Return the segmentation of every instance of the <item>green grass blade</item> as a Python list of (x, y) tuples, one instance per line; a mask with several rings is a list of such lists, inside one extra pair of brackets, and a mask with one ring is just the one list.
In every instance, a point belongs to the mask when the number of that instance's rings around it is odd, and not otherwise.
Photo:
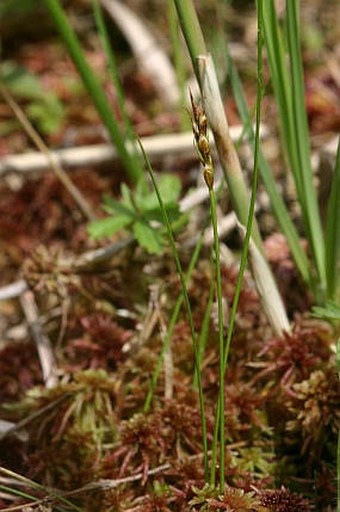
[(186, 91), (187, 85), (185, 63), (185, 56), (183, 52), (180, 30), (175, 8), (173, 0), (167, 0), (167, 16), (169, 27), (172, 51), (172, 54), (175, 70), (180, 93), (179, 105), (181, 116), (181, 127), (183, 131), (190, 129), (190, 122), (187, 113), (183, 107), (186, 101)]
[[(274, 215), (285, 236), (295, 262), (298, 269), (303, 279), (307, 283), (311, 283), (310, 264), (305, 252), (302, 248), (297, 230), (291, 219), (287, 208), (279, 192), (278, 192), (273, 173), (260, 148), (259, 151), (259, 165), (261, 177), (269, 197)], [(249, 113), (242, 86), (237, 70), (228, 53), (228, 73), (233, 93), (241, 119), (249, 141), (253, 148), (255, 139), (252, 125), (249, 121), (251, 117)]]
[(115, 145), (130, 179), (135, 183), (142, 173), (140, 168), (136, 167), (134, 160), (125, 145), (125, 141), (118, 124), (114, 116), (103, 89), (99, 81), (88, 64), (78, 39), (67, 19), (61, 6), (59, 0), (44, 0), (57, 28), (67, 47), (70, 55), (73, 60), (99, 114), (109, 133), (112, 143)]
[(197, 62), (197, 56), (206, 54), (207, 52), (203, 34), (200, 25), (193, 2), (190, 0), (173, 0), (175, 5), (182, 30), (190, 55), (191, 61), (197, 78), (199, 81), (199, 74)]
[(144, 176), (142, 164), (140, 160), (140, 156), (135, 145), (135, 138), (133, 128), (127, 113), (123, 89), (121, 83), (116, 63), (116, 61), (105, 24), (103, 14), (98, 0), (93, 0), (93, 10), (98, 31), (107, 60), (110, 73), (117, 97), (117, 101), (124, 124), (126, 138), (129, 140), (132, 149), (131, 154), (131, 158), (133, 158), (135, 167), (139, 169), (140, 176)]
[(316, 267), (320, 281), (321, 287), (325, 292), (326, 286), (325, 255), (325, 247), (320, 217), (317, 200), (316, 190), (313, 183), (313, 174), (311, 166), (311, 159), (307, 118), (305, 103), (303, 69), (299, 37), (299, 25), (298, 21), (299, 7), (299, 0), (292, 0), (286, 3), (287, 15), (287, 29), (292, 82), (291, 92), (292, 96), (292, 105), (294, 120), (294, 137), (298, 152), (299, 166), (299, 173), (302, 184), (302, 198), (301, 205), (304, 205), (303, 214), (307, 232)]
[(198, 389), (200, 409), (202, 434), (202, 439), (204, 462), (204, 470), (206, 480), (208, 475), (208, 457), (207, 434), (203, 391), (199, 363), (199, 351), (193, 320), (191, 308), (184, 275), (175, 242), (174, 237), (169, 218), (162, 199), (155, 177), (153, 170), (146, 154), (140, 140), (139, 141), (140, 147), (154, 188), (158, 199), (159, 204), (167, 230), (168, 237), (174, 258), (178, 274), (180, 279), (183, 295), (188, 317), (193, 345), (195, 367), (195, 371), (197, 376)]
[[(21, 484), (25, 484), (29, 488), (42, 492), (50, 498), (63, 503), (73, 510), (77, 512), (84, 512), (79, 507), (75, 505), (55, 490), (49, 489), (38, 483), (25, 477), (6, 468), (0, 465), (0, 472), (8, 477)], [(33, 501), (38, 504), (38, 503), (43, 502), (43, 499), (38, 499), (34, 496), (19, 490), (14, 487), (4, 486), (0, 485), (0, 489), (1, 489), (13, 495), (19, 496), (26, 499)], [(55, 506), (55, 509), (61, 512), (64, 512), (64, 509), (60, 508), (59, 506)]]
[(257, 77), (258, 83), (256, 107), (256, 120), (255, 135), (254, 160), (252, 186), (245, 237), (244, 240), (238, 276), (236, 284), (234, 297), (230, 316), (229, 325), (224, 354), (224, 370), (226, 372), (233, 329), (236, 317), (236, 313), (240, 296), (242, 283), (247, 261), (249, 244), (254, 219), (256, 195), (259, 170), (260, 131), (261, 111), (261, 107), (263, 92), (263, 62), (262, 58), (263, 38), (263, 0), (258, 0), (257, 5), (258, 32), (257, 55), (258, 62), (257, 67)]
[(270, 70), (273, 88), (279, 113), (281, 134), (289, 160), (298, 191), (302, 189), (302, 183), (297, 172), (298, 164), (298, 157), (296, 147), (294, 143), (293, 128), (292, 105), (291, 96), (289, 92), (290, 89), (289, 76), (286, 65), (286, 60), (285, 49), (281, 34), (273, 0), (268, 0), (265, 5), (264, 12), (264, 21), (265, 43)]
[(287, 2), (287, 31), (291, 77), (291, 84), (289, 72), (286, 65), (286, 53), (273, 0), (268, 0), (265, 5), (264, 14), (265, 40), (273, 87), (279, 113), (281, 133), (285, 151), (288, 157), (296, 188), (306, 232), (310, 246), (321, 292), (325, 290), (326, 277), (325, 270), (324, 242), (313, 179), (311, 165), (307, 120), (305, 106), (302, 63), (300, 45), (298, 37), (299, 32), (298, 19), (298, 1), (294, 0)]
[(331, 192), (328, 207), (326, 222), (326, 229), (325, 234), (327, 285), (327, 292), (328, 298), (332, 298), (335, 300), (340, 300), (340, 244), (340, 139), (339, 137), (335, 166), (331, 186)]
[(98, 0), (93, 0), (93, 10), (97, 28), (107, 61), (107, 62), (117, 97), (117, 101), (124, 123), (127, 132), (129, 128), (132, 134), (131, 125), (127, 113), (125, 104), (124, 95), (116, 63), (115, 57), (109, 38), (105, 24), (101, 6), (100, 5)]

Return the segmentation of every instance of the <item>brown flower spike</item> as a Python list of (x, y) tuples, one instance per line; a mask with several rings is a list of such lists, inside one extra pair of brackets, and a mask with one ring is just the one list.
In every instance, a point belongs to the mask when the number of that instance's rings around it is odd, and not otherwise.
[(214, 181), (214, 169), (210, 151), (210, 145), (208, 137), (208, 130), (207, 132), (208, 123), (206, 114), (202, 105), (197, 105), (194, 100), (194, 99), (190, 90), (190, 97), (193, 115), (192, 120), (192, 126), (198, 155), (204, 167), (203, 173), (206, 184), (211, 191)]

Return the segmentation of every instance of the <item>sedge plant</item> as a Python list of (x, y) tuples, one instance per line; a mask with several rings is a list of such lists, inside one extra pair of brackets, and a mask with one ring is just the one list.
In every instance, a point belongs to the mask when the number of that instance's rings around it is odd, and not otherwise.
[[(251, 196), (249, 206), (245, 236), (240, 265), (230, 317), (227, 337), (224, 346), (223, 333), (223, 316), (219, 312), (219, 326), (222, 327), (222, 349), (220, 349), (220, 388), (224, 387), (224, 378), (227, 368), (228, 358), (232, 336), (241, 289), (242, 282), (247, 261), (248, 250), (254, 219), (256, 191), (258, 178), (260, 119), (262, 95), (263, 95), (262, 64), (263, 30), (263, 9), (262, 0), (259, 0), (258, 5), (258, 88), (256, 108), (256, 125), (255, 142), (254, 165)], [(212, 455), (211, 476), (210, 483), (215, 486), (216, 450), (218, 430), (220, 428), (220, 489), (223, 493), (224, 485), (224, 421), (221, 416), (224, 416), (224, 394), (220, 392), (218, 399)], [(220, 273), (220, 269), (217, 256), (219, 250), (218, 243), (218, 237), (216, 217), (214, 213), (216, 210), (215, 199), (212, 187), (209, 187), (209, 173), (205, 169), (206, 182), (210, 191), (211, 208), (214, 231), (216, 258), (216, 271), (217, 277)], [(220, 279), (217, 278), (217, 295), (220, 296), (219, 305), (222, 297), (222, 291), (220, 285)], [(208, 169), (209, 167), (209, 158), (208, 160)], [(221, 431), (223, 427), (223, 436)]]
[[(253, 244), (259, 256), (263, 258), (261, 238), (254, 215), (257, 176), (259, 170), (271, 201), (274, 212), (286, 237), (297, 266), (303, 278), (310, 286), (321, 304), (326, 299), (337, 300), (340, 286), (338, 263), (340, 251), (340, 236), (337, 227), (340, 222), (340, 211), (338, 207), (340, 195), (340, 151), (337, 157), (324, 235), (322, 228), (312, 173), (306, 114), (304, 107), (304, 94), (301, 52), (299, 43), (298, 0), (287, 1), (285, 33), (280, 28), (273, 0), (257, 0), (258, 28), (258, 91), (256, 107), (256, 134), (252, 130), (237, 74), (229, 58), (230, 75), (235, 95), (245, 123), (245, 129), (254, 151), (254, 167), (251, 196), (245, 183), (236, 151), (231, 141), (212, 59), (208, 52), (192, 0), (173, 0), (189, 51), (204, 103), (204, 108), (192, 101), (194, 134), (199, 155), (204, 167), (204, 176), (209, 192), (214, 241), (219, 330), (219, 368), (220, 390), (218, 400), (211, 465), (210, 482), (215, 485), (217, 442), (219, 435), (220, 455), (220, 492), (224, 490), (224, 451), (225, 447), (224, 408), (224, 382), (236, 313), (249, 247)], [(299, 235), (279, 194), (273, 177), (259, 147), (260, 106), (263, 93), (262, 65), (263, 24), (265, 35), (265, 41), (274, 92), (278, 105), (283, 143), (294, 178), (312, 258), (308, 259), (300, 244)], [(233, 206), (241, 225), (246, 227), (240, 269), (231, 313), (227, 339), (223, 339), (222, 293), (214, 182), (214, 172), (207, 135), (207, 117), (212, 129), (225, 178), (228, 185)], [(136, 183), (143, 175), (138, 158), (125, 146), (125, 137), (131, 138), (131, 128), (125, 115), (121, 96), (120, 105), (125, 121), (125, 135), (120, 130), (117, 122), (109, 108), (103, 89), (87, 63), (78, 41), (66, 18), (58, 0), (45, 0), (48, 7), (76, 65), (110, 134), (112, 141), (117, 147), (130, 179)], [(195, 372), (198, 388), (201, 414), (205, 477), (208, 478), (208, 452), (204, 408), (204, 399), (200, 371), (200, 351), (193, 323), (186, 285), (187, 280), (182, 271), (169, 218), (151, 166), (142, 147), (142, 152), (156, 193), (167, 231), (182, 286), (182, 292), (188, 315), (194, 350)], [(110, 53), (107, 36), (97, 0), (93, 0), (97, 22), (105, 49)], [(276, 330), (279, 334), (290, 328), (284, 312)], [(117, 78), (114, 60), (110, 59), (110, 68), (117, 88)], [(285, 39), (286, 34), (290, 68), (287, 73)], [(145, 409), (149, 408), (153, 390), (151, 386)], [(171, 334), (166, 337), (163, 346), (164, 351)], [(289, 86), (289, 72), (293, 87)], [(181, 307), (179, 302), (175, 312)]]
[(219, 356), (219, 407), (220, 455), (220, 487), (223, 493), (225, 476), (224, 472), (225, 462), (225, 454), (224, 450), (225, 444), (225, 426), (224, 403), (224, 337), (223, 314), (221, 272), (219, 238), (217, 225), (216, 202), (214, 187), (214, 168), (207, 131), (208, 124), (208, 120), (202, 105), (196, 105), (191, 94), (191, 100), (193, 115), (192, 121), (194, 137), (199, 158), (204, 168), (203, 173), (204, 179), (209, 191), (211, 220), (213, 229), (216, 272), (216, 288), (218, 312)]
[[(198, 155), (203, 165), (203, 176), (209, 191), (211, 220), (214, 236), (214, 245), (216, 272), (216, 289), (218, 312), (219, 350), (219, 392), (212, 454), (210, 483), (215, 486), (217, 440), (219, 433), (220, 459), (220, 492), (223, 493), (225, 482), (225, 462), (224, 458), (225, 444), (224, 382), (230, 345), (243, 276), (246, 264), (249, 243), (254, 219), (255, 203), (258, 169), (259, 137), (261, 100), (263, 92), (262, 81), (262, 52), (263, 40), (262, 17), (262, 1), (260, 0), (258, 13), (259, 23), (258, 51), (259, 55), (258, 64), (258, 95), (256, 109), (256, 124), (254, 170), (251, 199), (247, 219), (247, 226), (240, 268), (231, 315), (227, 339), (225, 343), (224, 336), (221, 273), (220, 260), (219, 238), (217, 225), (216, 202), (214, 187), (214, 168), (207, 131), (208, 121), (203, 105), (197, 105), (191, 94), (192, 116), (192, 122), (194, 137)], [(182, 275), (180, 263), (174, 242), (171, 227), (151, 167), (144, 154), (153, 184), (155, 188), (168, 230), (169, 237), (179, 274), (181, 279), (184, 299), (188, 300), (187, 293), (185, 287), (186, 281)], [(192, 328), (195, 357), (196, 378), (199, 386), (199, 394), (203, 393), (200, 387), (200, 363), (201, 355), (197, 350), (197, 342)], [(145, 407), (149, 407), (152, 390), (151, 387)], [(163, 347), (164, 351), (169, 341), (169, 330)], [(154, 374), (154, 379), (158, 377), (159, 367)], [(190, 310), (190, 303), (186, 302), (188, 313)], [(181, 297), (176, 305), (180, 305)], [(205, 462), (205, 471), (208, 466)], [(190, 322), (191, 312), (188, 317)], [(175, 316), (177, 311), (175, 307)]]
[[(214, 137), (223, 172), (228, 188), (234, 210), (241, 225), (246, 226), (248, 217), (249, 193), (243, 175), (239, 159), (234, 145), (231, 139), (228, 122), (226, 117), (218, 83), (215, 67), (211, 56), (207, 51), (201, 28), (192, 0), (174, 0), (181, 26), (189, 51), (194, 71), (200, 87), (205, 109)], [(263, 246), (256, 219), (253, 220), (251, 236), (258, 249), (257, 257), (253, 258), (253, 250), (251, 254), (255, 269), (261, 260), (261, 269), (256, 275), (260, 277), (262, 282), (258, 284), (256, 278), (255, 281), (258, 288), (263, 288), (263, 282), (271, 282), (270, 288), (275, 288), (275, 292), (270, 300), (260, 291), (260, 297), (268, 317), (276, 332), (281, 333), (286, 330), (289, 322), (269, 267), (265, 262), (263, 255)], [(272, 312), (276, 309), (281, 313), (277, 315)], [(277, 303), (272, 300), (277, 299)]]

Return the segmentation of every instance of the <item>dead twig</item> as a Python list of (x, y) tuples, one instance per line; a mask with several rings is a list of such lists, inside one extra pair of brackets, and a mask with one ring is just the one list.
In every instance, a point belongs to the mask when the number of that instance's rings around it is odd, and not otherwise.
[[(116, 149), (109, 144), (97, 144), (71, 148), (66, 148), (55, 150), (49, 150), (49, 155), (65, 169), (75, 169), (84, 166), (88, 166), (93, 167), (107, 165), (118, 160), (119, 156)], [(193, 158), (195, 155), (195, 150), (192, 143), (192, 132), (186, 132), (175, 134), (159, 135), (142, 138), (142, 143), (151, 162), (162, 158)], [(11, 173), (19, 173), (26, 174), (34, 172), (44, 172), (50, 169), (51, 165), (50, 159), (43, 153), (35, 152), (28, 152), (18, 155), (9, 155), (5, 156), (0, 159), (0, 178)], [(230, 127), (231, 138), (235, 141), (239, 139), (243, 131), (241, 126), (237, 125)], [(269, 131), (264, 125), (261, 129), (262, 138), (266, 137)], [(128, 149), (132, 151), (132, 148), (127, 144)]]
[(53, 388), (57, 383), (57, 367), (51, 343), (49, 339), (43, 331), (39, 319), (38, 310), (32, 290), (25, 290), (20, 297), (20, 301), (30, 330), (35, 341), (45, 384), (47, 388)]
[(84, 215), (89, 220), (93, 220), (96, 218), (91, 209), (87, 201), (76, 186), (72, 182), (66, 172), (62, 168), (59, 163), (54, 157), (38, 133), (34, 128), (24, 113), (5, 87), (0, 83), (0, 91), (6, 101), (13, 111), (15, 115), (26, 132), (27, 134), (36, 146), (45, 156), (50, 166), (56, 175), (68, 191)]

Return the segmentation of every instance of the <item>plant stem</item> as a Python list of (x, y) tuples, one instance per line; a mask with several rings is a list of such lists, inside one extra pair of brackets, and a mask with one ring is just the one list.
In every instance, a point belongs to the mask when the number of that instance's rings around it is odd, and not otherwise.
[[(146, 399), (144, 405), (144, 413), (149, 411), (154, 391), (158, 378), (164, 356), (165, 353), (169, 346), (173, 330), (176, 324), (182, 303), (184, 298), (182, 292), (176, 302), (163, 343), (161, 351), (154, 371), (151, 379), (149, 388)], [(185, 280), (186, 284), (188, 283), (191, 277), (192, 272), (197, 262), (199, 254), (201, 250), (203, 241), (204, 233), (204, 227), (198, 241), (195, 247), (195, 249), (190, 261)], [(195, 373), (195, 378), (197, 383), (197, 373)]]
[(311, 159), (307, 117), (305, 105), (305, 99), (302, 58), (299, 37), (300, 32), (298, 20), (299, 12), (299, 0), (292, 0), (286, 4), (287, 20), (287, 29), (290, 63), (292, 81), (290, 91), (292, 98), (292, 102), (294, 125), (294, 141), (297, 147), (299, 164), (299, 173), (302, 185), (301, 196), (304, 198), (302, 202), (304, 218), (311, 248), (313, 255), (316, 269), (317, 269), (321, 293), (325, 293), (326, 289), (325, 248), (318, 205), (316, 191), (313, 181), (313, 172), (311, 166)]
[(228, 331), (224, 354), (224, 371), (226, 371), (228, 361), (230, 345), (232, 336), (241, 289), (244, 273), (247, 261), (249, 244), (254, 217), (257, 185), (259, 170), (260, 131), (261, 109), (261, 105), (263, 93), (263, 62), (262, 58), (263, 40), (263, 0), (257, 0), (257, 7), (258, 36), (257, 41), (257, 82), (256, 119), (253, 174), (251, 193), (245, 236), (238, 275), (235, 289), (235, 293), (232, 306)]
[(216, 285), (218, 309), (219, 350), (219, 400), (220, 420), (219, 424), (220, 434), (220, 492), (224, 493), (225, 467), (225, 428), (224, 405), (224, 347), (223, 324), (223, 313), (222, 294), (221, 273), (219, 239), (217, 226), (216, 203), (215, 193), (213, 187), (209, 188), (210, 204), (211, 217), (214, 236), (214, 243), (216, 267)]
[[(252, 189), (247, 220), (246, 233), (244, 241), (239, 271), (236, 284), (234, 297), (231, 310), (227, 337), (223, 351), (223, 379), (227, 369), (230, 346), (233, 332), (244, 273), (247, 261), (249, 243), (251, 235), (253, 221), (254, 217), (256, 193), (258, 177), (258, 162), (260, 138), (260, 122), (261, 104), (263, 92), (262, 75), (262, 58), (263, 36), (263, 0), (258, 0), (257, 6), (258, 12), (258, 81), (256, 109), (256, 126), (255, 137), (254, 160), (254, 167), (252, 183)], [(216, 461), (216, 446), (218, 435), (218, 430), (222, 424), (220, 416), (223, 409), (220, 402), (221, 396), (220, 394), (216, 410), (216, 416), (213, 442), (212, 459), (210, 479), (211, 484), (215, 485)]]
[(204, 460), (204, 471), (206, 482), (208, 478), (208, 456), (207, 433), (203, 392), (202, 381), (200, 372), (199, 357), (199, 350), (195, 331), (193, 321), (192, 313), (184, 275), (176, 246), (172, 229), (169, 218), (160, 194), (153, 170), (146, 154), (140, 140), (139, 141), (140, 147), (154, 188), (156, 193), (159, 204), (167, 230), (168, 237), (173, 254), (182, 289), (183, 296), (186, 307), (193, 345), (195, 369), (197, 377), (199, 399), (202, 431), (202, 440)]
[[(189, 51), (194, 71), (200, 87), (205, 109), (215, 140), (217, 149), (225, 178), (228, 185), (233, 207), (240, 222), (245, 225), (247, 218), (247, 211), (249, 198), (246, 184), (244, 180), (240, 163), (229, 133), (229, 128), (219, 88), (214, 65), (211, 57), (207, 51), (199, 21), (192, 0), (174, 0), (181, 26)], [(255, 221), (253, 228), (253, 238), (261, 251), (262, 245), (260, 234)]]
[(179, 107), (181, 114), (181, 128), (183, 132), (188, 129), (190, 125), (190, 121), (188, 119), (187, 113), (183, 107), (185, 105), (186, 85), (186, 74), (183, 50), (181, 43), (180, 32), (176, 11), (172, 0), (167, 0), (167, 13), (172, 49), (172, 54), (179, 90), (180, 94), (179, 103)]
[(326, 263), (327, 289), (328, 297), (336, 301), (340, 301), (340, 272), (339, 268), (340, 252), (340, 206), (340, 137), (339, 137), (335, 164), (333, 176), (331, 184), (331, 191), (328, 205), (326, 223), (325, 241), (326, 243)]
[(199, 81), (199, 75), (196, 57), (207, 54), (207, 51), (203, 35), (193, 2), (190, 0), (173, 0), (176, 7), (177, 13), (183, 33), (190, 55), (191, 60), (196, 77)]

